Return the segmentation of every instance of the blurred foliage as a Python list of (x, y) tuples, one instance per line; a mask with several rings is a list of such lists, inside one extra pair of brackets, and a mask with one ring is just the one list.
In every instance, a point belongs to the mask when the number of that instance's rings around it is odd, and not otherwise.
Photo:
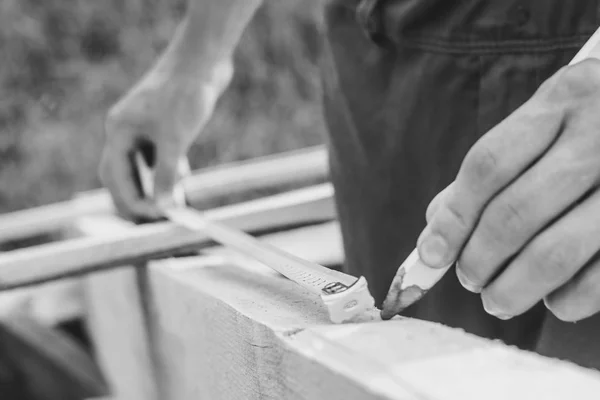
[[(67, 199), (75, 192), (99, 186), (96, 170), (103, 143), (103, 118), (109, 107), (134, 84), (165, 47), (185, 11), (186, 0), (0, 0), (0, 48), (2, 59), (0, 69), (0, 210), (7, 211)], [(321, 44), (318, 32), (318, 0), (270, 0), (261, 8), (248, 28), (235, 54), (236, 73), (233, 82), (222, 98), (211, 121), (190, 153), (192, 167), (196, 168), (323, 143), (324, 127), (320, 110), (319, 84), (316, 64)]]

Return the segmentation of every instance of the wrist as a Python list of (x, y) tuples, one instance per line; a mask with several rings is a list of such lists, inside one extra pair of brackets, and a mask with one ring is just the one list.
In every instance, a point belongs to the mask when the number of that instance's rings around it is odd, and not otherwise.
[(220, 58), (216, 57), (201, 57), (199, 53), (195, 53), (194, 57), (184, 56), (179, 56), (175, 51), (164, 54), (161, 58), (149, 72), (146, 78), (147, 80), (161, 81), (166, 84), (172, 83), (181, 86), (182, 84), (188, 88), (196, 86), (201, 87), (214, 87), (219, 93), (225, 90), (232, 78), (234, 70), (232, 59), (227, 57)]
[(233, 73), (233, 64), (232, 55), (216, 49), (209, 45), (205, 46), (200, 43), (191, 43), (190, 36), (178, 31), (178, 34), (169, 47), (161, 56), (157, 63), (153, 67), (151, 72), (163, 76), (167, 76), (175, 78), (182, 77), (185, 79), (190, 79), (207, 84), (213, 83), (217, 85), (222, 85), (225, 80), (227, 85)]
[(205, 81), (222, 83), (225, 77), (230, 74), (234, 50), (245, 28), (255, 11), (260, 5), (263, 0), (190, 0), (188, 11), (169, 46), (158, 63), (157, 67), (169, 70), (174, 74), (194, 75)]

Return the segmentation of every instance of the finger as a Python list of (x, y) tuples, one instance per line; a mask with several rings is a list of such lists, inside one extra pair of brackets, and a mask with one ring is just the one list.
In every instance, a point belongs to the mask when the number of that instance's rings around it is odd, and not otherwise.
[(571, 135), (567, 132), (563, 134), (547, 153), (538, 162), (492, 200), (486, 207), (476, 227), (459, 257), (459, 274), (468, 289), (484, 287), (517, 252), (549, 223), (557, 218), (592, 189), (600, 177), (600, 162), (597, 149), (590, 145), (583, 135)]
[(119, 214), (128, 219), (136, 220), (145, 219), (153, 220), (160, 218), (160, 215), (151, 202), (143, 198), (136, 183), (133, 166), (130, 161), (128, 154), (117, 149), (107, 147), (102, 157), (102, 179), (104, 184), (111, 193), (115, 206)]
[(187, 157), (182, 157), (179, 159), (178, 166), (178, 171), (179, 179), (183, 179), (191, 174), (191, 169), (189, 161)]
[(175, 204), (181, 206), (187, 206), (187, 200), (186, 196), (185, 189), (182, 183), (182, 180), (187, 177), (191, 174), (191, 170), (189, 162), (187, 157), (181, 157), (179, 162), (178, 173), (178, 183), (175, 185), (173, 195)]
[(154, 180), (155, 190), (154, 194), (156, 202), (163, 204), (176, 204), (175, 193), (175, 188), (180, 179), (180, 173), (185, 166), (182, 161), (181, 152), (177, 146), (165, 143), (161, 143), (157, 148), (157, 158), (155, 168), (155, 182)]
[(428, 207), (426, 211), (426, 221), (428, 222), (432, 219), (436, 212), (440, 204), (451, 188), (452, 187), (452, 183), (449, 185), (435, 196), (428, 206)]
[(544, 298), (544, 302), (547, 308), (559, 319), (566, 322), (576, 322), (594, 315), (600, 311), (600, 260), (595, 256), (595, 260), (589, 264), (569, 282)]
[(485, 205), (499, 192), (527, 168), (548, 149), (559, 133), (563, 116), (561, 110), (538, 99), (532, 99), (494, 128), (475, 144), (465, 158), (450, 193), (438, 207), (436, 213), (419, 238), (418, 244), (420, 256), (423, 262), (433, 267), (444, 268), (455, 260), (475, 226)]
[(512, 261), (509, 266), (482, 291), (482, 300), (488, 313), (505, 319), (525, 312), (549, 294), (566, 283), (585, 265), (593, 258), (600, 248), (598, 237), (600, 237), (600, 192), (595, 192), (540, 234), (525, 247)]

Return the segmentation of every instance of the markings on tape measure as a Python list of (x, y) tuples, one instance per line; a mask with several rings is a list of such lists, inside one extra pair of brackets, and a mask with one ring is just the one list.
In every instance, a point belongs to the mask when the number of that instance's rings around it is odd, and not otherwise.
[(340, 282), (333, 282), (329, 283), (322, 289), (325, 294), (333, 294), (340, 293), (348, 289), (349, 287), (345, 285)]

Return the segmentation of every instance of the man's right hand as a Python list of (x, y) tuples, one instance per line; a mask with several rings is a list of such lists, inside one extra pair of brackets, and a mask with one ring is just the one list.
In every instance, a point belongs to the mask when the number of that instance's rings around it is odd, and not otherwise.
[[(155, 220), (162, 216), (154, 201), (173, 195), (175, 183), (188, 171), (186, 153), (196, 137), (212, 114), (217, 99), (231, 79), (232, 68), (230, 64), (221, 66), (217, 74), (213, 74), (210, 81), (201, 79), (198, 73), (188, 74), (163, 72), (159, 67), (152, 70), (134, 87), (109, 110), (105, 125), (106, 140), (100, 164), (100, 177), (103, 183), (110, 191), (118, 213), (125, 218), (136, 221)], [(145, 198), (139, 188), (133, 155), (139, 151), (143, 152), (154, 172), (154, 198)]]
[[(181, 167), (187, 165), (186, 152), (211, 115), (217, 100), (229, 83), (233, 74), (233, 51), (243, 31), (262, 0), (189, 0), (187, 14), (169, 45), (155, 65), (137, 85), (132, 89), (109, 111), (105, 125), (106, 141), (100, 165), (100, 178), (111, 193), (118, 212), (123, 217), (134, 220), (156, 220), (163, 216), (157, 205), (157, 200), (177, 203), (173, 197), (175, 185), (181, 176)], [(154, 170), (153, 198), (146, 198), (139, 187), (135, 159), (136, 153), (141, 151), (146, 157), (147, 164)]]

